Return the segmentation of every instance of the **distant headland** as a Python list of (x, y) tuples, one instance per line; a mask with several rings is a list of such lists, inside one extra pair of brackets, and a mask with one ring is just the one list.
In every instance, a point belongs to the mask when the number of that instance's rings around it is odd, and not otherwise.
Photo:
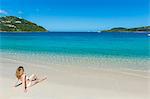
[(38, 26), (38, 25), (34, 23), (29, 21), (22, 18), (20, 18), (13, 16), (3, 16), (5, 17), (0, 17), (0, 32), (48, 32), (48, 30), (47, 30), (41, 26)]
[[(0, 17), (0, 32), (48, 32), (48, 30), (41, 26), (37, 25), (37, 24), (22, 18), (19, 18), (15, 16), (3, 16), (5, 17)], [(143, 27), (127, 28), (122, 27), (118, 27), (107, 30), (97, 31), (98, 32), (142, 32), (140, 33), (145, 32), (150, 32), (150, 26), (143, 26)]]
[(141, 27), (129, 28), (120, 27), (114, 28), (107, 30), (97, 31), (100, 32), (150, 32), (150, 26), (145, 26)]

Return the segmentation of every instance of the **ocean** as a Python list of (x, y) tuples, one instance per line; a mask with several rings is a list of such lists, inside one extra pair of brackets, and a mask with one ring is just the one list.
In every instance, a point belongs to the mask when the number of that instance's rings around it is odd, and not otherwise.
[(121, 69), (140, 70), (144, 71), (149, 70), (149, 66), (150, 50), (149, 52), (150, 44), (150, 38), (147, 33), (111, 33), (83, 32), (36, 32), (38, 33), (32, 32), (28, 32), (30, 33), (25, 32), (21, 33), (1, 32), (0, 35), (0, 49), (1, 57), (17, 60), (29, 62), (34, 62), (40, 64), (62, 64), (68, 66), (81, 66), (85, 67), (98, 69), (105, 68)]

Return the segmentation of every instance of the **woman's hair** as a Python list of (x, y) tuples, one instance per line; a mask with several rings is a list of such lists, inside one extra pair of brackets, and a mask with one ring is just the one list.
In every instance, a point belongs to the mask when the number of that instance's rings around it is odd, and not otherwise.
[(24, 70), (23, 66), (19, 66), (16, 71), (16, 76), (19, 80), (20, 79), (24, 72)]

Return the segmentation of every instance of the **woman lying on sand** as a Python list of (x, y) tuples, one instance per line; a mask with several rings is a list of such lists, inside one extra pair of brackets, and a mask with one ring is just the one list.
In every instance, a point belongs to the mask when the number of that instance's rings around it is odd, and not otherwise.
[(33, 74), (29, 77), (25, 74), (23, 66), (19, 66), (16, 71), (16, 77), (19, 79), (17, 80), (21, 82), (21, 83), (17, 85), (14, 86), (16, 87), (22, 84), (23, 84), (24, 88), (24, 92), (27, 92), (27, 88), (32, 86), (35, 85), (35, 84), (40, 82), (46, 79), (46, 77), (45, 77), (42, 79), (38, 79), (36, 75), (34, 74)]

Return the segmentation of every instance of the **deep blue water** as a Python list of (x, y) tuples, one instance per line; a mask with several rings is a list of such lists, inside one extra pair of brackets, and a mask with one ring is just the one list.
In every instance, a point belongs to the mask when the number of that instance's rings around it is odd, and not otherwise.
[(45, 53), (49, 54), (53, 53), (57, 54), (78, 55), (84, 55), (97, 56), (97, 57), (101, 56), (105, 56), (130, 57), (136, 57), (141, 58), (146, 57), (146, 58), (150, 56), (149, 50), (150, 42), (150, 37), (147, 36), (148, 33), (106, 33), (86, 32), (51, 32), (45, 33), (41, 32), (35, 33), (25, 33), (27, 32), (21, 33), (10, 33), (4, 32), (6, 33), (0, 33), (1, 38), (0, 39), (0, 50), (3, 51), (10, 51), (8, 50), (19, 52), (41, 53)]

